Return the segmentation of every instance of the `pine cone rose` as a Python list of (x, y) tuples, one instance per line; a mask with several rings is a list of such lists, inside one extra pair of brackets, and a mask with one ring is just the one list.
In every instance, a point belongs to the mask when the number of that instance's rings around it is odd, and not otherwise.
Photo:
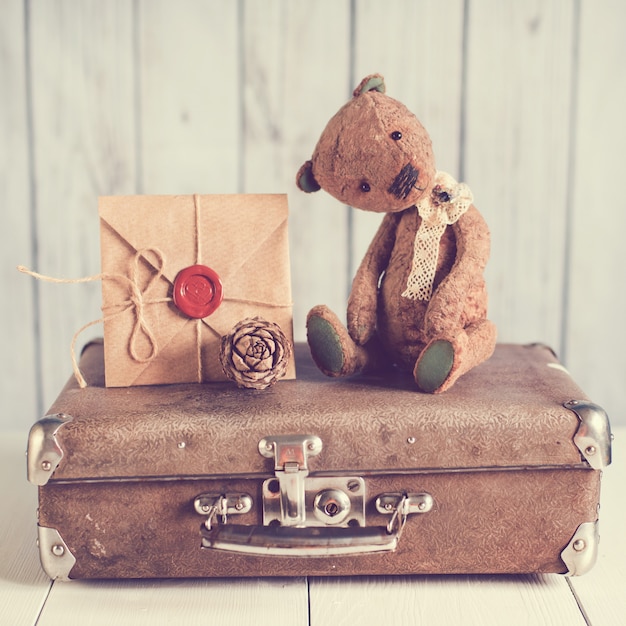
[(225, 374), (230, 379), (235, 381), (239, 388), (265, 389), (285, 375), (287, 366), (292, 353), (291, 344), (278, 325), (257, 317), (245, 319), (237, 324), (229, 334), (222, 337), (220, 356), (220, 361)]

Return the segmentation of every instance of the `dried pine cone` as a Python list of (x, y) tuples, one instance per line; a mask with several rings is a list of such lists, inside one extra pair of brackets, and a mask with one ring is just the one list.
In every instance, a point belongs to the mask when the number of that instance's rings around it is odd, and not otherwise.
[(237, 324), (229, 334), (222, 337), (220, 356), (220, 361), (223, 369), (228, 378), (235, 381), (238, 387), (257, 389), (265, 389), (285, 375), (287, 365), (292, 353), (291, 344), (278, 325), (257, 317), (245, 319)]

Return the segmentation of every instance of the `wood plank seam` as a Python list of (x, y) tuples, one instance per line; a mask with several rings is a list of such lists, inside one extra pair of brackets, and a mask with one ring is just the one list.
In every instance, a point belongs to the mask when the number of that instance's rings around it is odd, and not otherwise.
[(568, 585), (569, 589), (573, 596), (575, 600), (583, 618), (588, 626), (592, 626), (589, 618), (585, 609), (582, 601), (571, 582), (571, 578), (566, 577), (566, 581)]
[[(29, 0), (24, 0), (24, 44), (23, 57), (25, 77), (26, 131), (27, 135), (26, 139), (28, 164), (29, 210), (31, 249), (30, 267), (39, 267), (39, 250), (37, 236), (37, 222), (38, 218), (37, 203), (37, 191), (34, 160), (35, 148), (34, 116), (33, 105), (33, 73), (31, 51), (31, 17)], [(41, 318), (38, 314), (41, 307), (40, 285), (38, 281), (31, 281), (32, 306), (35, 316), (32, 330), (34, 337), (34, 379), (32, 383), (36, 397), (35, 403), (37, 414), (42, 415), (44, 410), (43, 391), (43, 381), (41, 339)]]
[(563, 274), (562, 281), (561, 329), (558, 352), (563, 363), (567, 367), (569, 323), (569, 316), (571, 304), (570, 291), (570, 275), (572, 271), (572, 251), (573, 228), (574, 182), (576, 175), (576, 159), (578, 107), (578, 99), (580, 60), (580, 37), (581, 31), (580, 0), (574, 0), (572, 22), (572, 66), (569, 117), (569, 143), (567, 170), (567, 186), (565, 198), (565, 225)]

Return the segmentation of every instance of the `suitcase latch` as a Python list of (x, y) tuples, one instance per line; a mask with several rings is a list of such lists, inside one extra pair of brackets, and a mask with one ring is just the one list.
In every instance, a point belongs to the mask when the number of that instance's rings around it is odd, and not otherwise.
[(274, 471), (278, 486), (282, 524), (286, 526), (296, 526), (304, 524), (306, 519), (305, 496), (305, 480), (309, 473), (308, 464), (308, 458), (319, 454), (322, 449), (322, 440), (316, 435), (278, 435), (264, 438), (259, 442), (259, 451), (265, 458), (274, 458)]
[(319, 557), (388, 552), (396, 549), (408, 517), (413, 514), (426, 513), (434, 507), (434, 501), (430, 494), (405, 491), (379, 494), (375, 502), (376, 512), (389, 516), (388, 524), (371, 526), (366, 525), (366, 486), (364, 477), (326, 474), (309, 475), (308, 460), (322, 451), (322, 440), (314, 435), (279, 435), (264, 437), (257, 445), (261, 455), (274, 460), (274, 475), (262, 482), (263, 525), (253, 525), (226, 523), (230, 514), (248, 512), (252, 506), (252, 499), (245, 495), (198, 496), (195, 501), (195, 510), (207, 517), (201, 531), (201, 547), (208, 549), (267, 556)]
[(214, 524), (217, 519), (223, 524), (227, 524), (227, 519), (229, 515), (242, 514), (248, 513), (252, 508), (252, 498), (247, 494), (203, 494), (196, 497), (194, 501), (194, 508), (197, 513), (206, 517), (205, 526), (208, 531), (212, 530)]

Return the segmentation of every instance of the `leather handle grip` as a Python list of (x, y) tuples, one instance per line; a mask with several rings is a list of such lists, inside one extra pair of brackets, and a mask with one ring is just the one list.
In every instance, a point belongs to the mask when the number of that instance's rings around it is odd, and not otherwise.
[(202, 527), (202, 548), (258, 555), (312, 557), (361, 554), (392, 551), (396, 549), (400, 536), (401, 529), (390, 533), (385, 526), (365, 527), (349, 527), (345, 528), (325, 527), (254, 526), (227, 524), (217, 526), (210, 530)]

